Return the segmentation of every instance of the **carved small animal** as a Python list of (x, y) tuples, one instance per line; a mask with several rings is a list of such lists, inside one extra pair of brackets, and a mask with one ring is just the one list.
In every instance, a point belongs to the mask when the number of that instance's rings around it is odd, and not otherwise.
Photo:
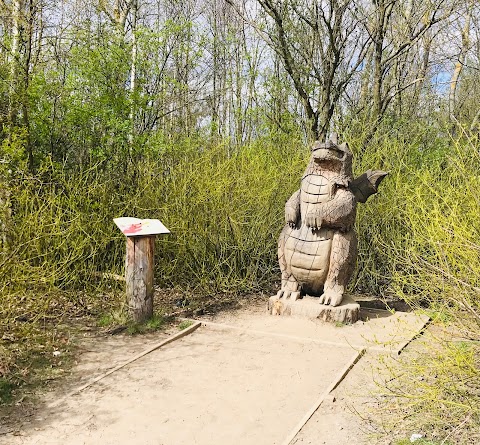
[(352, 171), (352, 154), (346, 143), (338, 145), (336, 135), (324, 143), (317, 142), (313, 145), (311, 159), (302, 178), (300, 189), (294, 193), (285, 205), (285, 213), (286, 225), (280, 235), (278, 249), (278, 256), (282, 277), (281, 289), (276, 296), (280, 298), (289, 298), (296, 300), (305, 294), (319, 297), (319, 303), (336, 306), (341, 303), (345, 290), (353, 272), (357, 253), (357, 240), (354, 226), (357, 202), (365, 202), (371, 194), (376, 193), (378, 186), (387, 173), (382, 171), (368, 171), (353, 181)]

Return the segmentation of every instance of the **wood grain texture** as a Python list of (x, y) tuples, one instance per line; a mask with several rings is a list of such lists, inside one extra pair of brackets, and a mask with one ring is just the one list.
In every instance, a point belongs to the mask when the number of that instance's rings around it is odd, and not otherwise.
[[(286, 225), (281, 233), (278, 244), (278, 259), (282, 275), (282, 285), (277, 294), (278, 299), (295, 300), (304, 295), (319, 296), (318, 303), (338, 307), (342, 302), (347, 285), (353, 273), (357, 254), (357, 242), (354, 226), (357, 202), (365, 202), (368, 197), (376, 192), (378, 186), (387, 173), (379, 170), (370, 170), (355, 180), (352, 173), (352, 153), (346, 143), (338, 145), (338, 136), (334, 135), (324, 143), (315, 142), (312, 149), (312, 155), (300, 183), (300, 189), (295, 192), (286, 203), (285, 210)], [(359, 315), (357, 310), (345, 313), (342, 317), (342, 321), (352, 322)], [(331, 316), (330, 310), (325, 310), (322, 319), (328, 320)], [(290, 307), (275, 312), (287, 313)], [(281, 302), (275, 303), (278, 307)]]
[(360, 306), (348, 295), (344, 296), (342, 303), (338, 306), (334, 307), (330, 305), (320, 304), (318, 297), (305, 296), (301, 299), (296, 300), (281, 298), (275, 295), (270, 298), (267, 305), (267, 313), (274, 315), (296, 316), (313, 319), (318, 319), (322, 321), (336, 323), (353, 324), (360, 319)]
[(136, 322), (143, 322), (153, 316), (153, 293), (154, 263), (154, 254), (155, 236), (137, 236), (135, 237), (127, 237), (126, 262), (126, 286), (127, 302), (131, 318)]

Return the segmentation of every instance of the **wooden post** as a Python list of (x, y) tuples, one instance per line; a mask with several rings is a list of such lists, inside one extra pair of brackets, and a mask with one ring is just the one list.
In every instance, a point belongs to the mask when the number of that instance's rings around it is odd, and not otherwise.
[(153, 317), (154, 271), (154, 256), (155, 236), (161, 234), (167, 234), (171, 232), (157, 219), (141, 219), (129, 217), (122, 217), (120, 218), (115, 218), (114, 222), (117, 226), (127, 238), (126, 249), (125, 275), (126, 281), (126, 291), (128, 310), (131, 317), (135, 322), (142, 322)]
[(126, 266), (125, 270), (126, 278), (126, 287), (127, 301), (130, 315), (135, 322), (143, 322), (153, 316), (153, 293), (154, 289), (153, 285), (154, 271), (154, 255), (155, 235), (150, 235), (146, 236), (127, 236), (126, 261)]

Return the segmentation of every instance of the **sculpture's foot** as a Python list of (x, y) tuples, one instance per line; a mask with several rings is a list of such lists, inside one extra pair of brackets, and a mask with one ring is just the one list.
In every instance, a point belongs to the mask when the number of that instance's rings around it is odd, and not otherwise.
[(276, 297), (279, 299), (283, 298), (285, 299), (289, 299), (293, 301), (299, 300), (300, 296), (300, 292), (298, 291), (293, 291), (286, 289), (282, 289), (277, 292)]
[(344, 290), (344, 286), (336, 285), (332, 288), (325, 288), (323, 294), (321, 295), (319, 300), (320, 304), (330, 305), (335, 307), (341, 304), (343, 298)]

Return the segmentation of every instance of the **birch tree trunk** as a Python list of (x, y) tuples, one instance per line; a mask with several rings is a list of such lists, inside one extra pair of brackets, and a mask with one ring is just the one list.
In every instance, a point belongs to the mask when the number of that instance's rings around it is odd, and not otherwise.
[(25, 17), (25, 53), (23, 58), (21, 78), (22, 78), (20, 96), (21, 94), (22, 118), (22, 125), (25, 131), (25, 149), (27, 154), (28, 166), (30, 171), (33, 171), (34, 167), (34, 160), (33, 147), (31, 142), (30, 125), (30, 121), (29, 116), (30, 112), (29, 101), (29, 92), (31, 69), (33, 46), (33, 39), (35, 15), (37, 11), (37, 5), (35, 5), (35, 0), (28, 0), (28, 6)]
[(21, 19), (23, 7), (23, 0), (14, 0), (12, 6), (12, 17), (11, 40), (10, 63), (10, 73), (9, 94), (8, 115), (9, 137), (9, 142), (11, 142), (12, 135), (14, 127), (17, 123), (18, 105), (18, 86), (19, 69), (21, 57), (20, 51), (21, 27)]
[(129, 132), (128, 139), (131, 155), (133, 147), (135, 132), (135, 122), (136, 108), (135, 101), (136, 80), (137, 58), (137, 41), (136, 36), (137, 14), (138, 5), (137, 0), (133, 0), (132, 9), (132, 42), (130, 70), (130, 109), (129, 118), (131, 127)]

